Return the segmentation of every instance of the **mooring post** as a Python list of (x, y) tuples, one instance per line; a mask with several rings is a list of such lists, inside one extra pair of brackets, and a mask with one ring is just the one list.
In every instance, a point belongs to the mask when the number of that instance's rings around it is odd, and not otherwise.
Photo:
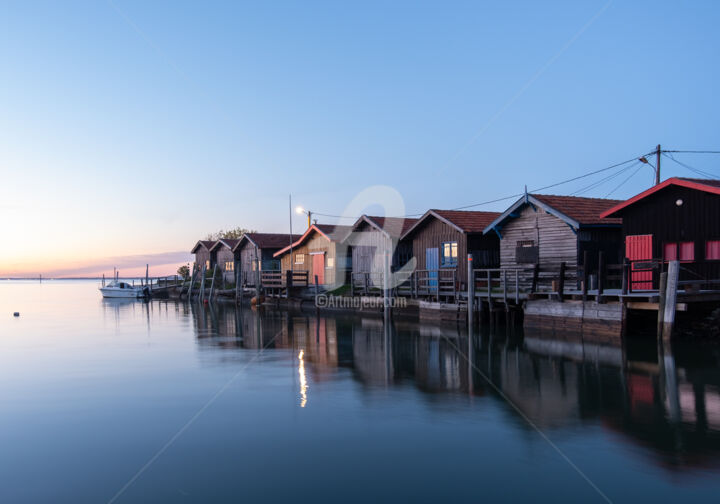
[(564, 291), (565, 279), (566, 263), (561, 261), (560, 266), (558, 289), (558, 298), (559, 302), (564, 302)]
[(235, 259), (234, 263), (235, 281), (235, 295), (236, 305), (240, 299), (241, 301), (241, 293), (240, 289), (241, 281), (241, 261)]
[(621, 292), (623, 296), (627, 294), (628, 292), (629, 275), (628, 274), (627, 262), (626, 259), (623, 259), (622, 266), (622, 283)]
[(488, 302), (488, 309), (489, 313), (492, 313), (493, 304), (492, 301), (492, 284), (491, 271), (487, 269), (487, 286), (488, 292), (487, 296)]
[(413, 294), (414, 298), (418, 298), (418, 282), (417, 271), (413, 271), (412, 273), (413, 283)]
[(664, 316), (666, 303), (667, 276), (667, 272), (661, 272), (659, 280), (659, 298), (658, 307), (657, 330), (657, 335), (660, 341), (662, 339), (663, 331)]
[(604, 254), (601, 250), (598, 257), (598, 275), (597, 284), (598, 290), (597, 303), (600, 304), (604, 302), (603, 297), (604, 288), (605, 282), (605, 265)]
[(582, 298), (583, 302), (587, 302), (588, 288), (589, 277), (588, 264), (588, 252), (586, 249), (583, 253), (583, 261)]
[(516, 307), (519, 306), (519, 270), (515, 268), (515, 280), (514, 284), (515, 288), (515, 303)]
[(503, 268), (502, 272), (503, 276), (503, 295), (506, 313), (509, 309), (507, 292), (508, 294), (507, 287), (507, 270)]
[(665, 300), (665, 305), (663, 325), (663, 337), (668, 339), (671, 337), (674, 325), (677, 300), (677, 292), (679, 285), (679, 261), (670, 261), (667, 274), (667, 282)]
[(533, 267), (532, 282), (531, 289), (531, 293), (535, 293), (537, 291), (539, 279), (539, 263), (535, 263)]
[(205, 290), (206, 276), (207, 264), (203, 264), (203, 266), (201, 272), (201, 281), (200, 290), (201, 288), (200, 296), (200, 300), (203, 301), (205, 300)]
[(217, 264), (215, 264), (213, 268), (213, 274), (211, 282), (210, 292), (209, 296), (209, 300), (212, 301), (215, 281), (217, 269)]
[(145, 284), (149, 289), (149, 282), (148, 284), (149, 276), (149, 264), (146, 264)]
[(474, 280), (473, 259), (471, 254), (468, 254), (467, 261), (467, 299), (468, 321), (468, 326), (471, 332), (473, 325), (475, 293), (474, 292), (475, 282)]
[(102, 279), (102, 285), (104, 288), (105, 284), (105, 275), (103, 272)]

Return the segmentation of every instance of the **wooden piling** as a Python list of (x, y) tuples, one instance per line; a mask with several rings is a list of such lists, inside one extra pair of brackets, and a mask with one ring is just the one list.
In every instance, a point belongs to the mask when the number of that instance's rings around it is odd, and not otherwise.
[(666, 302), (667, 276), (667, 272), (663, 272), (660, 274), (659, 285), (659, 298), (658, 307), (657, 330), (657, 335), (660, 340), (662, 339), (664, 322), (664, 318)]
[(558, 286), (558, 302), (564, 302), (564, 293), (565, 279), (566, 265), (565, 261), (560, 263), (560, 268)]
[(205, 289), (206, 275), (206, 271), (207, 267), (204, 263), (201, 271), (200, 300), (203, 301), (205, 300)]
[(587, 302), (588, 288), (589, 277), (588, 264), (588, 252), (586, 249), (583, 253), (583, 266), (582, 289), (582, 298), (583, 302)]
[(597, 280), (598, 294), (596, 300), (598, 304), (604, 303), (603, 296), (605, 281), (605, 264), (604, 255), (603, 251), (600, 251), (598, 257), (598, 275)]
[(665, 305), (663, 325), (663, 338), (670, 338), (674, 327), (677, 298), (677, 292), (679, 285), (679, 261), (670, 261), (667, 274), (666, 298)]
[(473, 259), (471, 254), (468, 254), (467, 261), (468, 261), (467, 268), (467, 299), (468, 321), (468, 326), (471, 331), (474, 323), (473, 317), (474, 318), (475, 283), (473, 265), (472, 261)]

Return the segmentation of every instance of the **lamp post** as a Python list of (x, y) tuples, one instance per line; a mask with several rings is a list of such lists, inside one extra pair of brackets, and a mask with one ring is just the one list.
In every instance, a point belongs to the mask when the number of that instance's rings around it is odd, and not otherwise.
[(297, 207), (296, 208), (296, 213), (300, 214), (304, 214), (307, 215), (307, 225), (309, 229), (311, 225), (311, 222), (312, 212), (303, 208), (303, 207), (299, 206)]

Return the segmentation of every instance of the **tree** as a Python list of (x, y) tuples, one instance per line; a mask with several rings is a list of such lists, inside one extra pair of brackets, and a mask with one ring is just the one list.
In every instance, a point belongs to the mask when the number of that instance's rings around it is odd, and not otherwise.
[(183, 265), (178, 268), (177, 273), (184, 279), (188, 279), (190, 275), (190, 270), (188, 265)]
[(229, 230), (220, 230), (214, 233), (210, 233), (206, 236), (206, 240), (217, 240), (222, 238), (229, 239), (240, 239), (244, 234), (254, 232), (256, 231), (240, 227), (237, 227)]

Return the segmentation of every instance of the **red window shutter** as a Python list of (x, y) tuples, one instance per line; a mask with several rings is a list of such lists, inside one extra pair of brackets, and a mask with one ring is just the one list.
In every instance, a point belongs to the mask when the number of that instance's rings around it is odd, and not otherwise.
[(694, 261), (694, 242), (681, 242), (679, 245), (679, 257), (680, 261)]
[(706, 254), (705, 256), (706, 260), (720, 260), (720, 240), (711, 240), (706, 242)]
[(663, 250), (663, 257), (665, 261), (670, 261), (677, 260), (677, 243), (665, 243)]

